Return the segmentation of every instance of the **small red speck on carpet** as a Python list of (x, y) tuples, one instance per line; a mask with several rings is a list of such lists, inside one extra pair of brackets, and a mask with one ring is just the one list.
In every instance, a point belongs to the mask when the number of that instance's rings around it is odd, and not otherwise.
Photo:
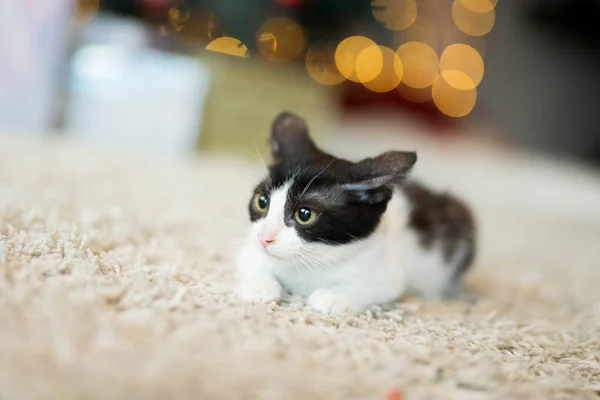
[(385, 400), (401, 400), (401, 393), (396, 389), (392, 389), (388, 391), (385, 397)]

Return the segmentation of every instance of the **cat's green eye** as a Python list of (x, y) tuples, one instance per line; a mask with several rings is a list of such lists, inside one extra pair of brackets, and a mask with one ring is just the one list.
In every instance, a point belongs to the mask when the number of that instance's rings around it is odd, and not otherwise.
[(303, 207), (296, 210), (295, 214), (295, 218), (297, 222), (301, 225), (308, 225), (312, 223), (315, 219), (317, 215), (317, 213), (305, 207)]
[(269, 199), (265, 196), (261, 194), (256, 194), (253, 201), (255, 209), (260, 212), (264, 213), (268, 210), (269, 204)]

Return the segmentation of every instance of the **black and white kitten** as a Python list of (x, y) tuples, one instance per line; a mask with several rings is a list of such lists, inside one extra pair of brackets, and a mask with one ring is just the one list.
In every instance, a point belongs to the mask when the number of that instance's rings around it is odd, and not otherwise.
[(237, 266), (240, 277), (238, 293), (241, 298), (256, 303), (281, 300), (283, 289), (307, 299), (307, 304), (324, 314), (337, 315), (347, 312), (361, 312), (370, 306), (396, 300), (408, 290), (413, 290), (426, 297), (436, 297), (444, 294), (469, 268), (475, 253), (475, 227), (471, 213), (461, 202), (446, 194), (435, 194), (418, 184), (405, 180), (417, 159), (415, 152), (392, 151), (354, 163), (335, 157), (320, 150), (309, 137), (307, 125), (302, 119), (289, 113), (281, 113), (272, 125), (271, 142), (274, 163), (268, 167), (268, 176), (256, 187), (248, 206), (252, 227), (237, 259)]

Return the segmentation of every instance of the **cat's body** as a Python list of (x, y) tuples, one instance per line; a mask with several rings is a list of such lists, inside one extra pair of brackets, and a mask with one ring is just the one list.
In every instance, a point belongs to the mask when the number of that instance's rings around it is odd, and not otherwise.
[(273, 124), (272, 143), (275, 163), (270, 166), (267, 178), (257, 186), (249, 206), (252, 227), (249, 237), (239, 253), (237, 262), (240, 279), (238, 293), (242, 298), (256, 303), (280, 300), (284, 290), (305, 297), (309, 305), (325, 314), (337, 315), (346, 312), (360, 312), (372, 305), (393, 301), (411, 289), (427, 297), (443, 295), (466, 271), (474, 255), (474, 222), (468, 209), (457, 200), (447, 195), (434, 194), (418, 184), (406, 181), (406, 176), (416, 161), (416, 153), (391, 152), (355, 163), (340, 159), (319, 150), (310, 139), (304, 121), (290, 114), (281, 114)]

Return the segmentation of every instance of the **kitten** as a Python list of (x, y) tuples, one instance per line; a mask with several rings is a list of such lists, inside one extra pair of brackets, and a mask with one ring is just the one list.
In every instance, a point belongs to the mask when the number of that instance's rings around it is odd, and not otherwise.
[(473, 218), (466, 206), (447, 194), (434, 194), (419, 184), (407, 181), (407, 176), (418, 159), (415, 152), (392, 151), (354, 163), (330, 155), (320, 150), (309, 137), (307, 125), (302, 119), (289, 113), (281, 113), (272, 125), (271, 144), (274, 163), (269, 166), (266, 178), (256, 186), (248, 206), (252, 226), (248, 236), (238, 255), (237, 264), (240, 280), (237, 291), (241, 298), (254, 303), (280, 301), (284, 290), (305, 297), (308, 305), (326, 315), (361, 312), (371, 306), (396, 300), (407, 291), (414, 291), (428, 298), (441, 296), (457, 282), (469, 268), (475, 253), (475, 230)]

